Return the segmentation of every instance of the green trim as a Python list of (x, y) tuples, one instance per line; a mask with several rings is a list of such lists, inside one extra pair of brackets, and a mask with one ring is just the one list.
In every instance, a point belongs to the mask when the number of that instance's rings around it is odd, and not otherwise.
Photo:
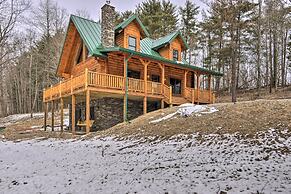
[(147, 30), (146, 29), (146, 28), (142, 23), (138, 16), (135, 14), (132, 15), (128, 18), (116, 26), (114, 29), (115, 33), (117, 31), (119, 31), (123, 29), (130, 24), (133, 20), (137, 20), (137, 21), (141, 27), (144, 32), (144, 35), (145, 33), (146, 37), (149, 37), (150, 36)]
[(167, 44), (171, 43), (177, 36), (180, 36), (186, 49), (185, 50), (189, 49), (189, 47), (186, 41), (182, 35), (180, 31), (176, 31), (176, 32), (171, 33), (154, 41), (152, 49), (156, 50), (166, 45)]
[(165, 62), (171, 64), (186, 68), (191, 69), (195, 71), (199, 71), (204, 72), (207, 74), (209, 74), (217, 76), (223, 76), (223, 73), (211, 70), (204, 68), (191, 65), (190, 65), (186, 63), (181, 63), (166, 59), (162, 57), (155, 56), (146, 54), (144, 53), (138, 52), (128, 49), (121, 47), (113, 47), (109, 48), (106, 48), (98, 50), (102, 53), (106, 53), (110, 52), (119, 51), (127, 53), (134, 55), (148, 58), (156, 60)]
[(129, 58), (133, 55), (131, 53), (129, 56), (124, 58), (125, 68), (125, 73), (126, 71), (125, 76), (125, 111), (124, 118), (124, 122), (128, 122), (128, 62)]

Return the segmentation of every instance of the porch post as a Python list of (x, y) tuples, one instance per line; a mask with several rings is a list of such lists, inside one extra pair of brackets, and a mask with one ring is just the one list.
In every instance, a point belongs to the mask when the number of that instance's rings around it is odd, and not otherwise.
[(170, 95), (169, 99), (170, 103), (170, 107), (173, 107), (172, 100), (172, 86), (170, 86)]
[(183, 96), (186, 97), (186, 93), (187, 81), (187, 77), (188, 71), (185, 70), (184, 72), (184, 76), (183, 79), (184, 77), (183, 83), (184, 81), (183, 86)]
[[(162, 90), (162, 94), (164, 94), (164, 90), (165, 78), (165, 68), (164, 64), (160, 64), (159, 62), (159, 66), (161, 70), (161, 78)], [(164, 109), (164, 99), (162, 99), (161, 102), (161, 108)]]
[(76, 131), (75, 128), (76, 121), (75, 120), (76, 106), (76, 97), (73, 93), (72, 98), (72, 109), (71, 120), (72, 128), (72, 132), (74, 135)]
[(164, 100), (161, 100), (161, 109), (164, 109)]
[(56, 102), (52, 101), (52, 110), (51, 108), (52, 113), (51, 124), (52, 131), (54, 131), (54, 115), (55, 103)]
[(144, 63), (144, 93), (143, 108), (143, 114), (146, 114), (147, 112), (147, 68), (148, 64), (146, 63)]
[(200, 100), (199, 102), (200, 90), (200, 74), (196, 74), (197, 80), (197, 104), (199, 104)]
[(60, 101), (60, 118), (61, 132), (63, 132), (63, 128), (64, 118), (63, 106), (64, 106), (63, 98), (61, 98)]
[(209, 73), (208, 78), (208, 82), (209, 96), (209, 103), (212, 103), (212, 99), (211, 96), (212, 92), (211, 85), (211, 76)]
[(131, 54), (128, 56), (124, 55), (124, 84), (125, 90), (124, 99), (123, 116), (124, 123), (125, 122), (129, 121), (128, 120), (127, 114), (128, 110), (128, 62), (129, 58), (133, 55)]
[(46, 131), (47, 127), (47, 123), (48, 109), (48, 104), (46, 101), (44, 104), (44, 131)]
[(90, 131), (90, 90), (87, 89), (86, 94), (86, 133), (87, 135)]

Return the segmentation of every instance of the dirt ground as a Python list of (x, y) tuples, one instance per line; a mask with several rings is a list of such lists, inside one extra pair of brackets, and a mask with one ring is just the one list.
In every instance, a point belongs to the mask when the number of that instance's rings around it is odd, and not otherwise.
[(286, 128), (291, 130), (291, 100), (286, 99), (282, 100), (260, 100), (234, 103), (220, 103), (209, 106), (215, 107), (220, 111), (210, 114), (204, 114), (200, 116), (191, 115), (190, 117), (177, 116), (172, 119), (162, 121), (154, 124), (149, 121), (165, 116), (179, 109), (176, 107), (169, 109), (159, 110), (140, 117), (127, 124), (122, 123), (104, 132), (108, 135), (130, 136), (131, 135), (144, 137), (145, 136), (155, 136), (168, 137), (179, 134), (192, 134), (198, 132), (202, 134), (219, 133), (217, 134), (230, 133), (234, 133), (238, 132), (244, 134), (254, 135), (256, 132), (271, 128)]
[[(251, 136), (255, 134), (256, 132), (272, 128), (281, 129), (287, 129), (291, 132), (291, 99), (283, 99), (279, 100), (259, 100), (234, 103), (219, 103), (208, 106), (217, 108), (220, 111), (209, 114), (205, 114), (198, 116), (192, 115), (188, 117), (184, 117), (177, 115), (170, 119), (155, 123), (150, 123), (150, 121), (163, 117), (176, 111), (179, 107), (168, 108), (152, 112), (137, 118), (127, 123), (122, 123), (104, 131), (93, 132), (86, 136), (83, 134), (74, 136), (68, 131), (62, 133), (58, 132), (44, 131), (39, 128), (34, 128), (31, 126), (41, 126), (43, 122), (43, 118), (30, 119), (18, 122), (10, 125), (5, 129), (0, 132), (0, 138), (4, 136), (6, 139), (15, 141), (20, 139), (47, 138), (87, 138), (98, 136), (136, 137), (154, 137), (168, 138), (175, 135), (182, 134), (192, 134), (198, 132), (202, 134), (207, 134), (216, 133), (221, 134), (238, 132), (245, 135), (247, 134)], [(57, 124), (59, 121), (59, 117), (57, 117)]]
[[(262, 88), (262, 89), (258, 91), (257, 89), (245, 90), (238, 90), (237, 93), (237, 101), (249, 101), (263, 99), (271, 100), (278, 99), (291, 99), (291, 84), (290, 86), (283, 88), (278, 88), (276, 92), (269, 93), (269, 88)], [(231, 102), (231, 97), (229, 92), (227, 91), (223, 91), (225, 92), (221, 92), (217, 93), (217, 97), (216, 101), (219, 103), (227, 102)]]

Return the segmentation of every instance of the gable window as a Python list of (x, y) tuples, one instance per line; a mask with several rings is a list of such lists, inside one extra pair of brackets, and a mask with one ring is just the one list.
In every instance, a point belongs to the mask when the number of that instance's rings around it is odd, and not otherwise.
[(136, 43), (136, 38), (131, 36), (129, 36), (128, 39), (128, 49), (135, 51), (136, 51), (136, 46), (137, 48)]
[(78, 64), (82, 62), (83, 58), (82, 59), (83, 50), (83, 46), (81, 46), (81, 48), (79, 50), (77, 61), (76, 65), (77, 64)]
[(178, 50), (173, 49), (173, 59), (174, 61), (178, 61), (178, 57), (179, 53)]

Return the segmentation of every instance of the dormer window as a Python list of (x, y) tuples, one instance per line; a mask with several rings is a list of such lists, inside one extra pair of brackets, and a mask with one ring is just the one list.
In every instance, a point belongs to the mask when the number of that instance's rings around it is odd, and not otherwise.
[(179, 51), (174, 49), (173, 50), (173, 59), (174, 61), (178, 61), (179, 57), (178, 59)]
[(136, 49), (137, 45), (137, 42), (135, 37), (131, 36), (129, 36), (128, 41), (128, 49), (135, 51), (138, 49)]

